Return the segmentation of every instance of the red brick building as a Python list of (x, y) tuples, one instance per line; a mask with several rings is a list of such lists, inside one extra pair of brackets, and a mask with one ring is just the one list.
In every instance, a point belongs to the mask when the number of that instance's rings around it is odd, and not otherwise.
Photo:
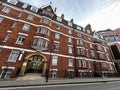
[(92, 33), (91, 26), (89, 25), (84, 28), (84, 27), (75, 24), (73, 20), (68, 21), (64, 19), (64, 14), (60, 17), (56, 15), (56, 9), (51, 8), (51, 3), (47, 5), (45, 5), (40, 8), (27, 4), (17, 0), (1, 0), (0, 3), (0, 77), (3, 78), (14, 78), (19, 76), (23, 76), (28, 73), (40, 73), (44, 76), (46, 74), (46, 70), (48, 71), (49, 77), (55, 78), (56, 77), (86, 77), (101, 76), (105, 75), (107, 76), (111, 76), (116, 73), (112, 57), (110, 56), (110, 52), (108, 47), (107, 46), (107, 42), (102, 39), (101, 38), (96, 32)]
[(97, 32), (101, 35), (102, 35), (102, 36), (108, 43), (108, 45), (111, 51), (112, 58), (114, 59), (116, 68), (118, 72), (119, 75), (120, 73), (120, 29), (112, 30), (109, 29), (107, 30)]

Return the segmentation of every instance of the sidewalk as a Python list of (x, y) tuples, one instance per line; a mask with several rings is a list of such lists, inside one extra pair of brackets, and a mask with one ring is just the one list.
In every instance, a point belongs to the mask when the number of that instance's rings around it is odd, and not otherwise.
[(73, 84), (88, 83), (96, 83), (105, 82), (103, 83), (108, 82), (120, 81), (120, 78), (83, 78), (85, 79), (77, 78), (72, 79), (64, 78), (66, 79), (61, 78), (63, 79), (49, 79), (47, 83), (46, 84), (45, 80), (14, 80), (4, 81), (0, 81), (0, 88), (7, 87), (17, 87), (21, 86), (19, 87), (24, 86), (33, 86), (48, 85), (53, 85), (68, 84)]

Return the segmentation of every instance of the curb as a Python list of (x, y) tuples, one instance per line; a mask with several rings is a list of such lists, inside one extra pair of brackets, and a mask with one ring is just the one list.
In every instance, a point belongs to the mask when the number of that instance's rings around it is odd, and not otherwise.
[(104, 81), (93, 81), (79, 82), (72, 82), (58, 83), (51, 83), (47, 82), (49, 83), (38, 84), (26, 85), (28, 84), (24, 85), (12, 85), (4, 86), (0, 86), (0, 88), (4, 88), (13, 87), (21, 87), (34, 86), (41, 86), (45, 85), (43, 86), (52, 85), (56, 85), (69, 84), (79, 84), (92, 83), (101, 83), (114, 82), (120, 81), (120, 80), (108, 80)]

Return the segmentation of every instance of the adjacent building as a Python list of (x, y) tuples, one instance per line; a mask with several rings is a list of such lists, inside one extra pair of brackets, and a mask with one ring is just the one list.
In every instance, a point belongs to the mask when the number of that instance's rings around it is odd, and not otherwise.
[(23, 76), (28, 73), (38, 73), (43, 75), (43, 77), (47, 73), (51, 78), (62, 77), (83, 77), (106, 76), (113, 76), (117, 73), (116, 72), (112, 57), (111, 57), (109, 48), (107, 46), (107, 42), (101, 38), (99, 34), (95, 32), (92, 32), (91, 26), (87, 25), (85, 28), (74, 23), (74, 20), (72, 19), (69, 21), (65, 20), (63, 13), (60, 17), (56, 15), (56, 7), (54, 10), (51, 4), (45, 5), (39, 8), (22, 2), (17, 0), (1, 0), (0, 3), (0, 77), (3, 78), (13, 78), (21, 76)]
[(108, 43), (108, 45), (111, 51), (112, 58), (114, 59), (116, 68), (118, 72), (119, 75), (120, 73), (120, 29), (119, 28), (115, 30), (106, 29), (108, 30), (101, 31), (97, 32), (101, 35), (102, 35), (102, 36)]

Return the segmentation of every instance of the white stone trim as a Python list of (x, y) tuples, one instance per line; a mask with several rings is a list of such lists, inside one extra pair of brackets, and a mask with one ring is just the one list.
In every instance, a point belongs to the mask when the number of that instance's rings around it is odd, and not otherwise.
[(18, 32), (20, 33), (17, 34), (21, 35), (28, 36), (28, 34)]
[[(21, 9), (12, 5), (3, 2), (2, 5), (4, 5), (15, 9), (21, 12), (27, 12), (28, 14), (32, 14), (38, 17), (40, 17), (40, 18), (43, 17), (49, 19), (51, 21), (55, 23), (61, 24), (60, 25), (65, 27), (69, 29), (73, 29), (72, 27), (66, 26), (65, 25), (59, 22), (56, 21), (53, 21), (53, 20), (47, 17), (44, 16), (41, 16), (32, 12), (24, 9)], [(92, 38), (94, 38), (92, 35), (90, 35), (76, 29), (74, 29), (76, 32), (80, 32), (80, 33), (88, 36)], [(107, 42), (103, 40), (102, 41)], [(23, 1), (22, 1), (23, 2)], [(26, 3), (27, 4), (27, 3)], [(78, 25), (79, 26), (79, 25)], [(101, 39), (100, 39), (101, 40)]]
[(87, 72), (87, 70), (78, 70), (78, 72)]
[[(85, 49), (85, 47), (76, 46), (78, 47), (75, 48), (81, 48)], [(88, 49), (87, 48), (87, 50), (88, 50)]]
[(13, 32), (9, 30), (6, 32), (11, 33)]
[(69, 45), (67, 46), (73, 47), (73, 45)]
[(105, 52), (101, 51), (97, 51), (97, 53), (100, 53), (105, 54)]
[(54, 43), (61, 43), (58, 41), (54, 41)]
[(50, 69), (50, 71), (58, 71), (58, 69)]
[(115, 42), (111, 42), (107, 44), (109, 46), (117, 44), (120, 44), (120, 41), (113, 41)]
[[(54, 30), (50, 29), (52, 28), (46, 27), (48, 26), (34, 24), (29, 22), (18, 19), (16, 19), (3, 15), (0, 14), (1, 17), (2, 15), (2, 17), (10, 19), (15, 21), (19, 21), (23, 23), (28, 23), (26, 24), (32, 25), (38, 27), (44, 27), (48, 29), (53, 32), (56, 32), (65, 36), (68, 37), (74, 38), (78, 39), (78, 38), (68, 35), (58, 31)], [(91, 41), (87, 41), (83, 39), (82, 38), (83, 41), (94, 44), (95, 43), (89, 42)]]
[(68, 71), (73, 71), (74, 73), (74, 70), (72, 69), (68, 69)]
[(9, 69), (13, 69), (14, 71), (15, 67), (12, 67), (2, 66), (2, 69), (8, 68)]
[(34, 38), (42, 38), (48, 41), (49, 41), (49, 39), (44, 37), (38, 36), (34, 36)]
[[(29, 52), (37, 52), (34, 50), (24, 49), (25, 48), (19, 48), (7, 46), (2, 46), (0, 45), (1, 48), (12, 49), (10, 50), (14, 49), (22, 51), (24, 50), (23, 49), (25, 50), (24, 51)], [(54, 55), (56, 55), (61, 57), (70, 58), (74, 59), (75, 57), (74, 56), (70, 56), (61, 54), (46, 52), (40, 52), (47, 55), (51, 55), (49, 54)], [(80, 60), (78, 59), (84, 59), (88, 61), (94, 61), (99, 62), (103, 62), (111, 64), (113, 64), (113, 62), (100, 60), (90, 59), (83, 57), (76, 57), (76, 59)]]

